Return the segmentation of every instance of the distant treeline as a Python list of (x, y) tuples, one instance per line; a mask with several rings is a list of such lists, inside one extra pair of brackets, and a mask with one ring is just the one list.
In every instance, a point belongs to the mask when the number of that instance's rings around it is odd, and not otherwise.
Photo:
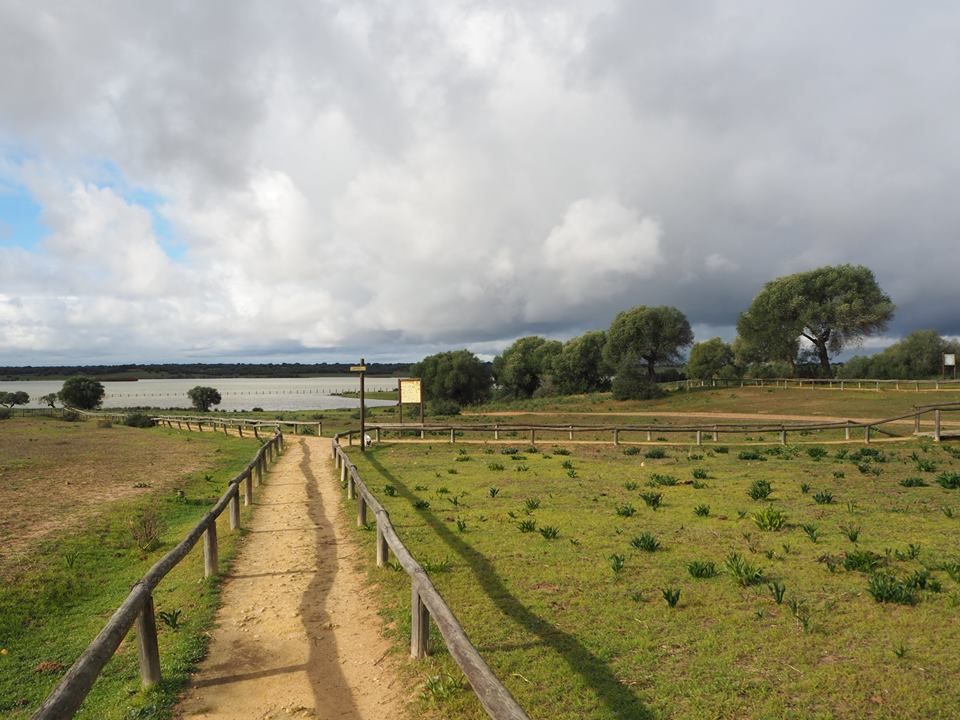
[[(86, 375), (102, 381), (118, 381), (142, 379), (213, 378), (276, 378), (350, 375), (351, 363), (265, 363), (261, 364), (247, 363), (172, 363), (168, 364), (134, 364), (116, 365), (0, 367), (0, 380), (8, 381), (25, 380), (57, 380), (76, 375)], [(369, 375), (403, 376), (409, 373), (410, 363), (367, 363)]]

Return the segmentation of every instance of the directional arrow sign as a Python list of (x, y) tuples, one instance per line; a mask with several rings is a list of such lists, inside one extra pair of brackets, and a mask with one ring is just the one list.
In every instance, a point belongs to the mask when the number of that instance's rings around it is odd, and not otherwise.
[(365, 365), (355, 365), (350, 367), (350, 371), (355, 372), (366, 372), (367, 370), (367, 366)]

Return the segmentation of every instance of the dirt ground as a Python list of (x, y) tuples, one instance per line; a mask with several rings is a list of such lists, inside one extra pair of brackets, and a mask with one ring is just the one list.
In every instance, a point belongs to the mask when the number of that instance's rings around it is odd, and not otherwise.
[(356, 564), (358, 550), (351, 538), (338, 496), (340, 489), (329, 455), (329, 439), (289, 436), (283, 456), (254, 494), (254, 511), (248, 532), (223, 587), (222, 602), (208, 654), (176, 710), (175, 718), (195, 720), (317, 718), (321, 719), (400, 718), (410, 693), (398, 679), (388, 641), (383, 638), (377, 604)]
[(152, 433), (145, 443), (142, 430), (117, 426), (99, 428), (95, 422), (69, 423), (54, 419), (18, 419), (4, 420), (0, 430), (0, 538), (0, 565), (23, 554), (33, 544), (55, 531), (76, 527), (99, 510), (103, 503), (173, 487), (185, 476), (209, 465), (214, 456), (214, 448)]

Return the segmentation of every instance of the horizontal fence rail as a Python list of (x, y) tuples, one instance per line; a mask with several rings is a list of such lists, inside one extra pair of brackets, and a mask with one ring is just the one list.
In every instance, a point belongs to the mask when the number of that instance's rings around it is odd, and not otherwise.
[(920, 392), (943, 391), (960, 391), (960, 380), (946, 379), (929, 379), (925, 380), (905, 379), (807, 378), (762, 378), (716, 379), (691, 379), (660, 382), (659, 386), (666, 389), (687, 390), (698, 388), (760, 387), (779, 388), (792, 388), (878, 391), (887, 390)]
[[(668, 440), (664, 442), (693, 442), (700, 446), (706, 438), (718, 442), (722, 434), (726, 436), (765, 433), (777, 433), (781, 444), (787, 444), (789, 433), (825, 431), (843, 431), (845, 440), (852, 440), (854, 431), (861, 431), (864, 442), (869, 443), (874, 434), (879, 433), (893, 438), (904, 435), (884, 426), (913, 419), (912, 434), (921, 434), (922, 418), (929, 415), (933, 420), (929, 434), (938, 442), (945, 434), (942, 422), (943, 413), (960, 411), (960, 402), (918, 406), (910, 413), (873, 421), (783, 422), (687, 424), (679, 425), (617, 425), (613, 424), (589, 425), (514, 424), (504, 423), (450, 424), (371, 424), (366, 426), (367, 436), (366, 442), (379, 441), (389, 432), (399, 435), (414, 434), (423, 439), (428, 435), (448, 434), (450, 443), (455, 443), (459, 434), (492, 434), (492, 439), (498, 441), (505, 435), (524, 433), (532, 445), (536, 443), (538, 433), (550, 433), (564, 435), (570, 440), (575, 440), (577, 436), (607, 434), (614, 445), (620, 445), (625, 434), (645, 434), (647, 442), (654, 442), (654, 436), (687, 435), (687, 440)], [(346, 437), (349, 445), (353, 444), (355, 435), (359, 437), (359, 430), (354, 429), (341, 433), (337, 437)]]
[(433, 619), (451, 655), (466, 677), (487, 714), (495, 720), (528, 720), (528, 716), (493, 672), (470, 641), (462, 626), (434, 586), (424, 569), (413, 557), (395, 531), (387, 512), (361, 479), (355, 466), (339, 443), (340, 438), (350, 433), (339, 433), (332, 439), (332, 456), (341, 472), (341, 483), (346, 484), (347, 498), (357, 500), (357, 525), (367, 525), (368, 512), (372, 512), (376, 522), (376, 566), (385, 566), (390, 551), (411, 580), (411, 657), (418, 658), (428, 654), (429, 622)]
[(229, 481), (227, 489), (217, 502), (192, 529), (183, 540), (159, 560), (134, 586), (128, 596), (32, 716), (30, 720), (61, 720), (73, 717), (104, 667), (111, 658), (130, 629), (136, 624), (142, 685), (147, 688), (158, 683), (161, 677), (153, 592), (162, 579), (185, 558), (202, 537), (203, 543), (205, 578), (218, 573), (217, 519), (229, 507), (230, 530), (239, 529), (241, 485), (245, 506), (252, 503), (254, 478), (259, 485), (268, 466), (283, 450), (283, 435), (277, 427), (274, 434), (264, 442), (248, 465)]

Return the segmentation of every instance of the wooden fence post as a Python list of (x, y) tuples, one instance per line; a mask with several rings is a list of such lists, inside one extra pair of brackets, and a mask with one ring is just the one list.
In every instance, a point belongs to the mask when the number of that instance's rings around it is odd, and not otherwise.
[(154, 604), (152, 594), (147, 596), (135, 623), (138, 640), (138, 649), (141, 681), (144, 688), (152, 687), (161, 681), (161, 673), (158, 644)]
[(871, 427), (869, 424), (864, 427), (864, 444), (870, 444)]
[(255, 438), (259, 440), (260, 438), (258, 425), (255, 424), (253, 427)]
[(224, 436), (228, 435), (228, 432), (227, 423), (224, 421), (221, 422), (223, 428)]
[[(244, 486), (244, 503), (246, 507), (252, 505), (253, 499), (253, 494), (252, 471), (248, 471), (243, 478)], [(239, 513), (239, 506), (238, 511)]]
[(499, 440), (499, 424), (495, 424), (494, 429), (494, 439), (495, 441)]
[(381, 430), (378, 426), (375, 431), (376, 433), (376, 442), (379, 444), (381, 440)]
[[(240, 525), (240, 517), (239, 486), (236, 486), (236, 490), (231, 498), (230, 505), (230, 524), (231, 530), (236, 530)], [(247, 477), (247, 482), (249, 482), (249, 473)]]
[(920, 413), (921, 412), (917, 411), (914, 417), (914, 430), (915, 434), (920, 432)]
[(383, 567), (387, 562), (389, 551), (388, 545), (384, 534), (381, 525), (379, 518), (377, 519), (377, 540), (376, 545), (377, 547), (376, 562), (377, 567)]
[(780, 444), (782, 445), (786, 445), (787, 441), (787, 431), (782, 427), (781, 426), (780, 435)]
[(939, 408), (934, 410), (934, 442), (941, 442), (941, 411)]
[(367, 523), (367, 504), (364, 496), (362, 492), (357, 493), (358, 506), (357, 511), (357, 527), (364, 527)]
[[(354, 499), (355, 495), (355, 484), (354, 479), (352, 473), (347, 472), (346, 477), (346, 481), (347, 499)], [(346, 470), (345, 466), (343, 470)]]
[(455, 443), (455, 432), (454, 428), (451, 427), (450, 432), (450, 442), (451, 444)]
[(849, 441), (851, 438), (851, 434), (850, 421), (848, 420), (846, 425), (845, 428), (845, 440)]
[(568, 438), (571, 442), (574, 438), (573, 426), (571, 425), (569, 426), (568, 427)]
[(646, 438), (647, 442), (651, 442), (652, 440), (652, 433), (649, 429), (646, 432)]
[(421, 659), (428, 654), (429, 630), (429, 613), (420, 596), (415, 578), (413, 578), (411, 596), (411, 658)]
[(218, 571), (218, 550), (217, 537), (216, 518), (213, 518), (208, 525), (204, 537), (204, 571), (205, 577), (215, 576)]
[(239, 437), (243, 438), (244, 437), (243, 432), (243, 426), (244, 425), (240, 424), (236, 427), (238, 428)]
[(696, 429), (696, 445), (698, 446), (702, 445), (702, 431), (698, 429), (697, 431)]
[(714, 425), (713, 430), (713, 442), (717, 442), (719, 439), (718, 425)]
[(530, 432), (530, 444), (531, 446), (535, 446), (536, 440), (536, 433), (535, 429), (531, 429)]

